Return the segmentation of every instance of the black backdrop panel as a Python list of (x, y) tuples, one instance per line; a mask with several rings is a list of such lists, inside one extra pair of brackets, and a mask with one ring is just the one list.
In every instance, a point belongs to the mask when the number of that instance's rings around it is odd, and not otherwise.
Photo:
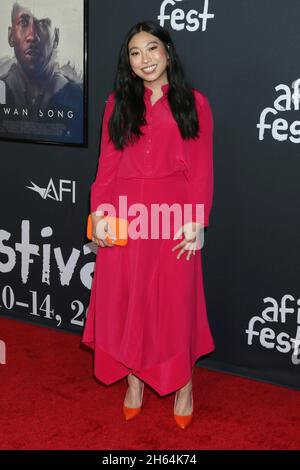
[[(95, 247), (85, 239), (85, 223), (89, 208), (89, 191), (96, 172), (98, 157), (101, 119), (106, 97), (111, 90), (120, 45), (127, 30), (138, 20), (165, 18), (164, 25), (171, 32), (191, 83), (208, 96), (213, 110), (215, 124), (214, 147), (215, 187), (213, 208), (203, 250), (203, 270), (208, 314), (216, 344), (214, 353), (198, 362), (205, 366), (229, 371), (300, 389), (299, 371), (300, 357), (296, 348), (300, 339), (299, 287), (300, 263), (298, 249), (300, 237), (298, 176), (300, 172), (299, 145), (299, 99), (291, 84), (300, 77), (298, 60), (300, 3), (294, 0), (285, 3), (280, 0), (202, 0), (170, 1), (154, 0), (150, 2), (116, 0), (109, 2), (89, 0), (88, 28), (89, 124), (89, 148), (80, 148), (0, 142), (2, 171), (1, 178), (0, 269), (0, 314), (42, 325), (81, 333), (88, 303), (95, 259)], [(28, 188), (32, 183), (49, 190), (44, 198), (38, 192)]]

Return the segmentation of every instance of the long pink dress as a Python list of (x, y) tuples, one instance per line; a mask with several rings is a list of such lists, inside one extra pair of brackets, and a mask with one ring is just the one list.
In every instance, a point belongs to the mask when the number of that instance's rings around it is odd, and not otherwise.
[[(162, 396), (171, 393), (185, 385), (191, 377), (193, 366), (200, 356), (207, 354), (214, 350), (214, 344), (207, 316), (202, 274), (201, 249), (196, 250), (196, 255), (187, 260), (185, 253), (177, 260), (178, 249), (172, 252), (171, 248), (181, 241), (172, 239), (178, 227), (175, 222), (169, 238), (162, 235), (161, 228), (158, 237), (151, 237), (151, 204), (158, 204), (204, 204), (204, 225), (208, 227), (213, 195), (213, 119), (208, 99), (195, 88), (194, 92), (201, 133), (197, 140), (182, 140), (178, 126), (171, 112), (167, 97), (169, 85), (162, 85), (163, 96), (152, 105), (150, 98), (153, 90), (145, 86), (146, 123), (142, 128), (144, 135), (134, 144), (119, 152), (109, 140), (107, 123), (114, 106), (114, 94), (109, 95), (103, 119), (99, 165), (96, 178), (91, 188), (91, 212), (95, 212), (101, 203), (111, 202), (116, 209), (116, 216), (123, 217), (118, 209), (119, 195), (127, 196), (128, 216), (129, 224), (138, 217), (138, 212), (128, 210), (134, 203), (142, 203), (147, 209), (148, 232), (139, 238), (129, 238), (127, 246), (98, 247), (89, 306), (82, 342), (94, 350), (94, 374), (99, 380), (108, 385), (132, 373), (149, 385)], [(195, 220), (194, 208), (191, 216)]]

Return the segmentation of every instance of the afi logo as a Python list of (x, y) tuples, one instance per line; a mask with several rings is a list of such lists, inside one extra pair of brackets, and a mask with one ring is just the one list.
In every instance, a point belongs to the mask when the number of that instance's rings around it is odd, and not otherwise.
[(40, 187), (30, 180), (32, 186), (26, 186), (27, 188), (37, 192), (43, 199), (49, 198), (61, 202), (63, 201), (63, 194), (68, 192), (71, 196), (72, 203), (75, 203), (75, 186), (76, 182), (75, 181), (60, 179), (58, 183), (57, 187), (55, 186), (52, 177), (46, 187)]
[(185, 11), (180, 8), (176, 8), (171, 10), (170, 14), (166, 14), (166, 10), (170, 10), (170, 7), (174, 7), (177, 3), (184, 1), (182, 0), (164, 0), (161, 5), (160, 12), (159, 16), (157, 17), (160, 22), (160, 25), (163, 27), (165, 23), (165, 20), (170, 20), (171, 28), (177, 31), (183, 30), (184, 28), (191, 32), (198, 30), (200, 26), (200, 19), (202, 23), (202, 31), (206, 31), (207, 20), (214, 18), (215, 14), (208, 13), (209, 4), (209, 0), (204, 0), (203, 10), (200, 14), (196, 9), (192, 9), (185, 13)]

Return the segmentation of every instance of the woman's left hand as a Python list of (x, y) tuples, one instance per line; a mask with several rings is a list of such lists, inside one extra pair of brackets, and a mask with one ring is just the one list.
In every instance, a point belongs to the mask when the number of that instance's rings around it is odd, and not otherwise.
[(188, 252), (186, 259), (189, 260), (191, 256), (191, 254), (195, 255), (196, 250), (201, 248), (200, 243), (201, 229), (204, 227), (200, 224), (195, 222), (189, 222), (179, 228), (175, 235), (173, 239), (175, 240), (180, 238), (184, 233), (184, 239), (178, 244), (173, 247), (171, 251), (175, 251), (177, 249), (181, 249), (177, 255), (177, 259), (180, 259), (181, 255), (186, 251)]

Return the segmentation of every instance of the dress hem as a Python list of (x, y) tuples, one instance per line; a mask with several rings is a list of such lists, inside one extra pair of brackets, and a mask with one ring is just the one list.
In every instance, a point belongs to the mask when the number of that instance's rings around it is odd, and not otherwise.
[[(99, 347), (95, 345), (95, 341), (91, 340), (85, 340), (81, 342), (95, 352), (94, 363), (94, 374), (97, 379), (107, 385), (117, 382), (131, 373), (145, 382), (161, 396), (167, 395), (181, 388), (188, 382), (191, 377), (192, 372), (192, 368), (199, 358), (214, 351), (215, 347), (213, 343), (205, 349), (202, 349), (195, 354), (190, 355), (187, 351), (179, 353), (166, 361), (162, 363), (156, 364), (146, 369), (139, 370), (129, 367)], [(178, 378), (178, 370), (182, 369), (181, 380), (176, 382), (171, 379), (175, 377), (174, 368), (176, 368), (176, 374)], [(98, 366), (101, 362), (101, 368)]]

